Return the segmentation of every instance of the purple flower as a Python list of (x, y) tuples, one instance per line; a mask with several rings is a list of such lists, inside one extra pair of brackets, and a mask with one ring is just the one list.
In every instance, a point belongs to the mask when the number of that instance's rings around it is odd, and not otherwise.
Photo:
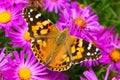
[(9, 59), (11, 55), (9, 54), (10, 55), (5, 55), (4, 51), (5, 53), (5, 49), (4, 47), (1, 51), (0, 56), (0, 80), (2, 80), (5, 76), (4, 75), (4, 71), (8, 70), (9, 68), (10, 67), (6, 64), (9, 62)]
[[(104, 28), (99, 24), (97, 15), (95, 14), (94, 13), (91, 8), (90, 6), (87, 6), (83, 8), (78, 7), (80, 6), (75, 5), (71, 5), (71, 7), (68, 7), (61, 11), (61, 14), (60, 12), (59, 18), (56, 24), (56, 27), (57, 25), (60, 29), (61, 30), (65, 29), (66, 28), (70, 28), (70, 34), (73, 35), (78, 36), (78, 37), (86, 39), (88, 34), (92, 36), (92, 34), (96, 33), (96, 32), (101, 30), (102, 29)], [(76, 4), (75, 2), (74, 4)]]
[(15, 64), (17, 66), (10, 69), (7, 71), (6, 72), (6, 76), (7, 80), (45, 80), (45, 79), (41, 77), (47, 75), (46, 68), (47, 67), (42, 66), (32, 54), (28, 54), (28, 52), (26, 55), (23, 49), (20, 53), (20, 54), (16, 51), (13, 52), (14, 58), (16, 59), (11, 60), (11, 64)]
[(5, 33), (7, 37), (8, 35), (8, 33), (11, 27), (14, 26), (19, 25), (21, 22), (22, 13), (21, 15), (22, 6), (16, 5), (17, 6), (11, 5), (12, 4), (5, 0), (2, 0), (0, 4), (0, 28), (4, 28), (5, 29)]
[(100, 32), (98, 36), (99, 36), (99, 40), (97, 37), (97, 44), (101, 50), (102, 52), (102, 58), (100, 60), (101, 63), (106, 64), (111, 63), (112, 62), (116, 64), (116, 68), (118, 64), (119, 65), (120, 60), (119, 56), (120, 56), (119, 50), (118, 50), (120, 47), (120, 42), (118, 36), (118, 34), (114, 35), (114, 34), (113, 30), (115, 29), (107, 29), (109, 28), (106, 29), (102, 31), (101, 30), (101, 34)]
[(58, 13), (58, 11), (60, 11), (67, 6), (69, 6), (69, 3), (67, 3), (71, 0), (43, 0), (43, 4), (44, 10), (48, 10), (50, 12), (55, 11), (53, 12)]
[(13, 4), (20, 4), (18, 5), (23, 4), (28, 4), (27, 1), (28, 0), (7, 0), (9, 1)]
[(80, 66), (84, 66), (88, 68), (94, 66), (98, 66), (99, 64), (98, 60), (89, 60), (87, 61), (82, 61), (84, 62), (80, 63)]
[(24, 8), (27, 6), (28, 6), (28, 4), (27, 0), (6, 0), (10, 3), (12, 4), (10, 5), (16, 5), (14, 6), (19, 5), (19, 7)]
[(114, 35), (114, 29), (113, 29), (108, 28), (104, 29), (98, 32), (96, 36), (94, 37), (94, 41), (95, 41), (97, 48), (98, 46), (101, 51), (102, 57), (102, 58), (98, 61), (104, 65), (106, 64), (110, 64), (107, 70), (105, 80), (107, 80), (110, 70), (115, 70), (119, 72), (120, 72), (120, 66), (119, 68), (120, 64), (120, 50), (119, 52), (120, 46), (120, 42), (118, 36), (118, 34)]
[(96, 75), (92, 69), (91, 67), (89, 70), (90, 71), (84, 71), (84, 73), (83, 73), (86, 78), (80, 77), (80, 80), (98, 80)]
[(28, 31), (28, 28), (26, 24), (26, 22), (24, 22), (20, 25), (17, 25), (13, 28), (11, 28), (8, 36), (12, 39), (9, 43), (10, 44), (14, 45), (12, 46), (13, 48), (18, 47), (23, 47), (25, 49), (32, 50), (30, 48), (31, 46), (30, 45), (31, 43), (30, 42), (32, 38), (31, 39), (30, 35)]
[[(106, 53), (110, 53), (110, 50), (113, 49), (113, 45), (110, 44), (113, 42), (111, 42), (113, 39), (114, 33), (114, 29), (112, 28), (113, 29), (107, 28), (103, 29), (100, 31), (95, 33), (98, 33), (95, 35), (93, 41), (94, 39), (94, 42), (98, 48), (99, 47), (102, 51), (108, 52)], [(103, 46), (103, 44), (104, 44), (104, 45)]]

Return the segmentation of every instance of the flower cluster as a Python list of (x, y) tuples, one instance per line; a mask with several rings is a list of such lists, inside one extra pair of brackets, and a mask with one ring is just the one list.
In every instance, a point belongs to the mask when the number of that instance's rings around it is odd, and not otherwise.
[[(72, 0), (36, 0), (32, 2), (31, 0), (0, 0), (0, 31), (4, 30), (6, 39), (7, 38), (8, 38), (12, 39), (8, 42), (8, 44), (13, 46), (11, 47), (16, 50), (7, 54), (7, 47), (5, 46), (4, 48), (0, 48), (0, 80), (65, 80), (71, 77), (67, 74), (63, 72), (56, 72), (48, 70), (47, 67), (42, 65), (38, 62), (31, 49), (31, 39), (30, 34), (28, 31), (28, 26), (22, 15), (22, 10), (23, 10), (27, 7), (33, 7), (42, 8), (43, 11), (54, 12), (59, 15), (57, 20), (55, 24), (61, 31), (65, 29), (65, 28), (69, 28), (70, 30), (69, 35), (75, 36), (79, 38), (85, 39), (87, 41), (92, 43), (97, 47), (100, 49), (102, 56), (99, 60), (91, 61), (84, 61), (79, 65), (89, 67), (89, 71), (85, 71), (83, 72), (84, 76), (83, 78), (80, 74), (80, 80), (98, 80), (97, 76), (91, 67), (95, 66), (94, 67), (99, 65), (99, 63), (103, 66), (109, 65), (108, 66), (106, 72), (106, 74), (104, 80), (108, 80), (110, 73), (110, 71), (116, 71), (116, 76), (115, 76), (110, 79), (115, 80), (116, 80), (120, 79), (120, 44), (119, 35), (114, 33), (114, 28), (106, 28), (101, 25), (98, 21), (98, 17), (93, 10), (91, 6), (85, 6), (81, 5), (77, 2), (73, 2)], [(15, 49), (19, 47), (20, 48), (18, 51)]]

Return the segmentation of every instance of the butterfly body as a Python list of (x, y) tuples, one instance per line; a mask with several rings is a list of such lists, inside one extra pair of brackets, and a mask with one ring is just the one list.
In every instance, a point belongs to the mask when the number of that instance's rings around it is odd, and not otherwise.
[[(29, 31), (33, 39), (31, 43), (31, 47), (33, 51), (34, 54), (40, 63), (46, 66), (51, 70), (58, 71), (62, 71), (66, 70), (70, 68), (72, 64), (77, 64), (86, 60), (95, 60), (99, 59), (101, 55), (99, 49), (95, 47), (95, 46), (88, 42), (80, 38), (78, 38), (69, 34), (69, 29), (67, 28), (62, 31), (60, 31), (54, 24), (53, 25), (49, 19), (43, 20), (40, 19), (44, 19), (40, 16), (36, 18), (36, 15), (41, 14), (38, 12), (31, 8), (27, 8), (23, 13), (24, 13), (23, 15), (26, 20), (28, 23)], [(32, 17), (31, 15), (32, 13)]]

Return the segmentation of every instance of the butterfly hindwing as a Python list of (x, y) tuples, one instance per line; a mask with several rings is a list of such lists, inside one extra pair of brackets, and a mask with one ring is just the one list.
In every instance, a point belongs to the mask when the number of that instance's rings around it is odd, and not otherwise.
[(46, 37), (42, 37), (44, 38), (41, 38), (33, 40), (31, 44), (32, 44), (32, 49), (34, 53), (34, 54), (38, 60), (39, 61), (41, 62), (39, 63), (46, 65), (48, 62), (51, 56), (51, 49), (52, 51), (51, 45), (53, 45), (55, 41), (54, 37), (53, 39), (49, 39)]
[(99, 49), (97, 48), (91, 43), (79, 38), (75, 38), (72, 42), (71, 47), (72, 61), (73, 64), (77, 64), (84, 61), (91, 60), (96, 60), (100, 58), (101, 56)]
[(71, 56), (70, 51), (70, 43), (69, 38), (67, 41), (66, 39), (68, 38), (68, 34), (67, 36), (65, 31), (64, 31), (60, 33), (59, 34), (58, 36), (53, 38), (52, 36), (51, 38), (43, 37), (43, 38), (41, 37), (37, 39), (36, 37), (35, 40), (32, 41), (32, 49), (39, 62), (45, 65), (48, 66), (49, 69), (56, 71), (61, 71), (69, 69), (71, 65), (71, 61), (70, 54)]
[[(53, 56), (50, 58), (52, 58), (49, 64), (48, 65), (49, 69), (56, 71), (63, 71), (69, 69), (71, 66), (71, 59), (69, 55), (69, 51), (65, 45), (65, 43), (62, 44), (56, 47), (56, 49), (54, 49)], [(59, 54), (59, 55), (58, 56), (58, 54)]]

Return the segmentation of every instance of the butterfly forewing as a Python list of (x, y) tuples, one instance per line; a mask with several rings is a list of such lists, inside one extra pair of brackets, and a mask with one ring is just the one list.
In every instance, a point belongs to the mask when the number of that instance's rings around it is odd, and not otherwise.
[(30, 35), (33, 39), (31, 42), (31, 47), (35, 55), (40, 62), (45, 65), (48, 61), (48, 60), (50, 57), (51, 56), (49, 51), (52, 51), (50, 50), (54, 48), (51, 48), (55, 42), (56, 38), (60, 32), (51, 22), (49, 19), (46, 19), (42, 17), (40, 12), (37, 10), (29, 7), (23, 10), (23, 16), (28, 24), (28, 30), (30, 34)]
[(28, 24), (28, 31), (30, 32), (30, 36), (32, 37), (45, 36), (55, 37), (57, 34), (58, 32), (59, 34), (59, 30), (55, 27), (54, 26), (49, 19), (45, 19), (41, 14), (39, 11), (39, 9), (36, 9), (28, 7), (29, 8), (25, 8), (23, 11), (23, 16)]

